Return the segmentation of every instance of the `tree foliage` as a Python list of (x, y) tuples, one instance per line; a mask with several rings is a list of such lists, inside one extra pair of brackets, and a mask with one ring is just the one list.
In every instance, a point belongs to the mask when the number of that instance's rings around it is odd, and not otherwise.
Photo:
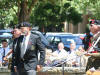
[(82, 14), (90, 14), (91, 15), (90, 18), (99, 19), (100, 19), (100, 8), (99, 10), (100, 6), (100, 0), (73, 0), (71, 3), (73, 7), (74, 7)]
[[(61, 23), (66, 21), (71, 22), (75, 25), (81, 21), (82, 19), (81, 18), (81, 14), (78, 13), (75, 9), (76, 8), (71, 7), (70, 3), (65, 1), (66, 2), (62, 1), (56, 1), (55, 3), (53, 2), (54, 3), (47, 1), (49, 2), (39, 2), (39, 4), (34, 8), (33, 12), (34, 16), (31, 16), (32, 20), (31, 18), (32, 21), (30, 22), (33, 22), (37, 25), (39, 25), (39, 27), (47, 27), (47, 30), (49, 27), (49, 31), (50, 30), (54, 29), (52, 28), (57, 29), (59, 27), (60, 28), (64, 27), (63, 26)], [(60, 30), (61, 32), (61, 29)]]
[(29, 22), (36, 24), (37, 26), (38, 24), (40, 28), (45, 27), (51, 27), (55, 28), (59, 27), (63, 27), (61, 23), (65, 21), (72, 22), (74, 24), (76, 24), (81, 21), (81, 17), (79, 13), (74, 9), (76, 8), (71, 7), (70, 0), (2, 0), (0, 3), (1, 4), (0, 9), (0, 17), (3, 17), (0, 20), (0, 24), (6, 25), (6, 26), (10, 24), (11, 25), (25, 21), (31, 21)]
[[(5, 24), (9, 24), (11, 23), (9, 22), (13, 23), (11, 22), (18, 23), (25, 21), (29, 21), (30, 15), (32, 10), (34, 6), (38, 0), (1, 0), (0, 3), (1, 7), (0, 5), (0, 13), (1, 11), (0, 15), (1, 17), (2, 19), (0, 20), (2, 25), (2, 22), (4, 24), (3, 22), (5, 21)], [(8, 19), (9, 21), (8, 23), (7, 21), (3, 19)], [(5, 17), (2, 17), (3, 16), (5, 15)], [(13, 18), (13, 19), (10, 18), (14, 17)]]

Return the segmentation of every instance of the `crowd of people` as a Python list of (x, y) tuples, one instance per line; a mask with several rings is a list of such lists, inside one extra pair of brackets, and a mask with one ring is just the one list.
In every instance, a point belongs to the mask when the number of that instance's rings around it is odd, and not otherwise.
[(0, 66), (8, 66), (9, 62), (8, 58), (9, 58), (10, 55), (12, 55), (11, 71), (11, 75), (32, 75), (30, 74), (36, 75), (36, 71), (40, 71), (42, 67), (42, 66), (49, 67), (57, 66), (58, 67), (62, 66), (62, 62), (64, 62), (65, 66), (70, 67), (86, 67), (86, 71), (91, 70), (91, 68), (98, 69), (100, 65), (100, 49), (99, 51), (100, 47), (99, 43), (100, 41), (98, 40), (100, 33), (100, 21), (96, 20), (92, 20), (91, 22), (90, 20), (90, 32), (94, 34), (93, 35), (92, 40), (91, 38), (90, 40), (91, 36), (87, 39), (89, 39), (88, 46), (85, 44), (87, 44), (86, 37), (83, 41), (85, 45), (84, 46), (80, 46), (77, 50), (75, 41), (71, 41), (70, 46), (69, 52), (64, 49), (64, 44), (62, 42), (58, 43), (58, 50), (57, 50), (53, 52), (51, 51), (53, 50), (45, 49), (41, 41), (40, 36), (39, 36), (35, 34), (31, 33), (31, 26), (28, 22), (24, 22), (20, 23), (17, 27), (14, 28), (12, 33), (13, 35), (12, 42), (10, 46), (8, 48), (8, 44), (7, 40), (2, 40), (2, 48), (0, 48)]
[(58, 45), (58, 50), (54, 51), (55, 52), (51, 52), (48, 50), (46, 51), (46, 55), (45, 66), (49, 66), (50, 67), (55, 66), (59, 66), (56, 64), (60, 64), (60, 67), (64, 61), (64, 64), (68, 67), (86, 67), (88, 56), (86, 56), (84, 55), (85, 51), (83, 47), (84, 46), (80, 46), (77, 50), (76, 48), (76, 44), (73, 40), (70, 44), (70, 49), (71, 50), (67, 51), (64, 49), (64, 45), (61, 41)]
[[(4, 50), (3, 52), (3, 48), (1, 48), (0, 50), (1, 52), (0, 51), (1, 58), (2, 60), (0, 61), (3, 66), (6, 66), (6, 62), (8, 62), (8, 60), (7, 59), (10, 54), (12, 54), (11, 69), (11, 75), (33, 75), (31, 74), (36, 75), (36, 69), (38, 72), (41, 68), (44, 62), (45, 58), (45, 52), (44, 47), (41, 41), (40, 36), (39, 36), (35, 34), (31, 33), (31, 27), (30, 23), (26, 22), (23, 22), (19, 24), (17, 28), (16, 26), (13, 31), (13, 41), (10, 47), (9, 46), (9, 51), (8, 49), (5, 55), (2, 54), (7, 50)], [(40, 53), (40, 58), (38, 61), (38, 53)], [(5, 43), (4, 41), (2, 44)], [(6, 44), (6, 47), (3, 47), (6, 48), (7, 46)]]
[[(61, 49), (59, 49), (59, 46), (60, 42), (58, 45), (58, 50), (54, 52), (53, 53), (48, 51), (47, 54), (49, 56), (46, 56), (46, 66), (55, 66), (60, 63), (60, 65), (62, 61), (63, 63), (63, 60), (67, 63), (64, 63), (66, 66), (76, 67), (80, 67), (81, 66), (86, 67), (86, 69), (87, 75), (91, 75), (90, 72), (92, 73), (96, 71), (100, 71), (100, 62), (99, 64), (100, 60), (100, 20), (91, 20), (90, 23), (90, 27), (89, 25), (90, 29), (90, 31), (88, 34), (87, 32), (87, 36), (83, 39), (84, 47), (80, 46), (77, 50), (76, 47), (74, 46), (76, 46), (75, 42), (70, 43), (70, 51), (66, 52), (68, 51), (64, 52), (64, 55), (61, 51)], [(90, 35), (90, 32), (93, 34), (93, 36)], [(62, 54), (61, 56), (59, 53), (60, 51)], [(52, 55), (55, 53), (57, 54), (54, 54), (58, 56), (56, 56)], [(62, 49), (63, 50), (64, 50), (63, 46)], [(59, 58), (62, 57), (64, 58)], [(66, 53), (66, 57), (65, 55)]]

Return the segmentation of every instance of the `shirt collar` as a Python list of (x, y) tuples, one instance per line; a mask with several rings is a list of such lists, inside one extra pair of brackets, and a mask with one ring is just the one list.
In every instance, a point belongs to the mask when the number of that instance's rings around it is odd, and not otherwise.
[(30, 37), (31, 33), (28, 35), (23, 37), (26, 39), (28, 39)]

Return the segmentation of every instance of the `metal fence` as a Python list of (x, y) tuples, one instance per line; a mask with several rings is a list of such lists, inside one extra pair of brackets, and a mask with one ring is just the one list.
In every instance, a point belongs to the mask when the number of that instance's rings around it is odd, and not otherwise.
[(37, 75), (86, 75), (85, 72), (85, 67), (65, 67), (61, 66), (63, 67), (56, 67), (51, 69), (51, 67), (43, 67), (42, 71), (41, 72), (37, 72)]
[[(85, 72), (85, 67), (55, 67), (51, 69), (51, 67), (43, 67), (43, 69), (39, 72), (37, 72), (37, 75), (86, 75)], [(10, 70), (6, 67), (0, 67), (0, 75), (10, 75)]]

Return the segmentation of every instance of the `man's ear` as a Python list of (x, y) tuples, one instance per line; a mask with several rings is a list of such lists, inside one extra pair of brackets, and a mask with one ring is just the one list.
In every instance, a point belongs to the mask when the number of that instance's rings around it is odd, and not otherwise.
[(29, 26), (28, 28), (27, 26), (27, 30), (30, 30)]
[(31, 28), (33, 27), (29, 27), (29, 30), (33, 29)]

